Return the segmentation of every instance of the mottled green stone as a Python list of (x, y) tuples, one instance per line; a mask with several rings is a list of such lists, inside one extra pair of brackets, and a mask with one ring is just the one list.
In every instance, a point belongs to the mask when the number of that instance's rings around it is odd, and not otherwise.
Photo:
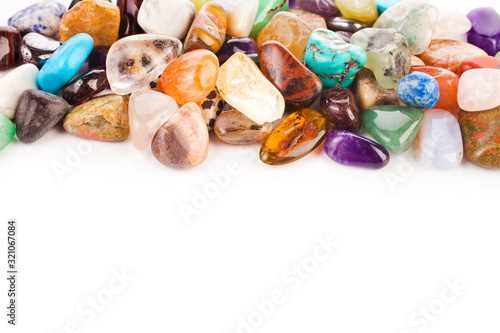
[(464, 144), (464, 150), (466, 158), (475, 164), (487, 168), (500, 169), (500, 106), (491, 110), (475, 112), (468, 112), (461, 110), (459, 114), (459, 121)]
[(250, 36), (252, 39), (256, 40), (258, 33), (267, 25), (274, 15), (281, 11), (287, 11), (289, 6), (289, 0), (259, 0), (259, 7)]
[(391, 151), (399, 153), (408, 150), (415, 139), (424, 117), (424, 113), (422, 109), (412, 107), (400, 106), (377, 106), (367, 109), (362, 116), (362, 123), (367, 132), (378, 142), (386, 148)]
[(13, 139), (15, 135), (16, 130), (14, 125), (11, 120), (6, 117), (5, 115), (1, 114), (0, 115), (0, 151), (6, 147)]

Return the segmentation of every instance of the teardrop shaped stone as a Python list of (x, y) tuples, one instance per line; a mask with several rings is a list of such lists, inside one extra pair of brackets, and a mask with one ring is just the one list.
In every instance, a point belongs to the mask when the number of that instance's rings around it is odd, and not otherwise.
[(4, 149), (13, 139), (15, 135), (16, 131), (15, 127), (12, 121), (2, 114), (0, 114), (0, 151)]
[(151, 147), (153, 154), (158, 161), (169, 167), (179, 169), (183, 169), (196, 166), (202, 163), (208, 154), (209, 138), (208, 130), (198, 105), (190, 102), (181, 107), (174, 115), (170, 117), (166, 123), (161, 126), (154, 136)]
[(25, 90), (21, 96), (16, 114), (16, 131), (19, 141), (25, 143), (31, 143), (36, 141), (46, 134), (52, 128), (69, 112), (70, 107), (68, 103), (63, 99), (54, 95), (38, 90)]
[(394, 106), (377, 106), (364, 111), (362, 118), (362, 123), (367, 132), (378, 142), (389, 150), (395, 152), (403, 152), (409, 149), (417, 134), (424, 117), (424, 113), (422, 109), (412, 107)]
[(127, 95), (142, 88), (160, 75), (167, 66), (170, 63), (176, 59), (182, 49), (182, 44), (178, 39), (162, 35), (146, 34), (136, 35), (123, 38), (114, 43), (110, 49), (106, 60), (107, 76), (111, 88), (116, 94), (123, 95)]

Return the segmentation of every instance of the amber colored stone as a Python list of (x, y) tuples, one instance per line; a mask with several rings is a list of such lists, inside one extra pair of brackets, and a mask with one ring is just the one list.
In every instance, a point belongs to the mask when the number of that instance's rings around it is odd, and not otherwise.
[(219, 51), (223, 44), (226, 36), (226, 15), (222, 6), (214, 2), (210, 2), (202, 6), (195, 18), (187, 34), (184, 45), (185, 52), (187, 52), (198, 49), (206, 49), (215, 53)]
[(22, 39), (21, 35), (18, 29), (8, 26), (0, 27), (0, 68), (7, 68), (11, 67), (14, 63), (18, 55), (18, 49)]
[(464, 42), (455, 40), (443, 39), (432, 40), (427, 50), (418, 56), (429, 66), (440, 67), (455, 72), (464, 60), (477, 56), (487, 56), (486, 52), (471, 44)]
[(321, 92), (323, 87), (322, 82), (317, 75), (305, 66), (286, 48), (281, 43), (274, 41), (270, 41), (263, 44), (259, 50), (259, 60), (262, 72), (271, 83), (273, 83), (283, 96), (287, 104), (287, 110), (294, 111), (310, 106), (314, 102)]
[(311, 152), (322, 143), (325, 138), (328, 131), (328, 126), (326, 120), (321, 114), (314, 110), (310, 109), (304, 109), (293, 113), (283, 120), (271, 133), (263, 144), (260, 151), (260, 158), (262, 162), (271, 165), (278, 165), (292, 162), (303, 157)]
[(60, 28), (61, 42), (65, 42), (72, 37), (80, 33), (87, 33), (93, 38), (95, 46), (105, 45), (110, 46), (117, 40), (120, 26), (120, 10), (118, 6), (107, 1), (103, 0), (87, 0), (78, 3), (61, 18)]
[(478, 57), (473, 57), (465, 60), (460, 66), (455, 73), (460, 77), (465, 71), (473, 69), (483, 68), (487, 68), (500, 69), (500, 59), (495, 57), (489, 56), (476, 56)]
[(443, 68), (426, 66), (411, 66), (411, 72), (418, 71), (429, 75), (435, 78), (439, 85), (439, 100), (434, 109), (442, 109), (448, 111), (457, 117), (460, 110), (457, 99), (458, 88), (459, 82), (459, 76), (452, 72)]
[(313, 30), (318, 28), (323, 29), (327, 29), (327, 27), (326, 20), (321, 16), (301, 9), (295, 8), (288, 11), (301, 19), (310, 26)]
[(297, 59), (301, 60), (313, 29), (305, 22), (299, 18), (297, 16), (287, 12), (278, 12), (271, 20), (259, 33), (256, 40), (258, 47), (259, 47), (265, 42), (273, 40), (277, 41), (284, 45)]
[(183, 105), (189, 102), (200, 103), (209, 93), (215, 86), (217, 80), (219, 68), (219, 62), (214, 53), (207, 50), (196, 50), (187, 53), (178, 58), (167, 66), (162, 75), (161, 80), (161, 84), (163, 92), (172, 97), (178, 103)]

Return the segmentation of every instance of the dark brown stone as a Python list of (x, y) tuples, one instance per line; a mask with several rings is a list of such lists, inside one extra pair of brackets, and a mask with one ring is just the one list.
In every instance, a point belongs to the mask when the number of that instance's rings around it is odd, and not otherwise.
[(336, 87), (324, 91), (321, 96), (320, 101), (321, 107), (325, 117), (333, 129), (344, 130), (352, 132), (358, 132), (361, 126), (361, 115), (354, 95), (348, 88)]

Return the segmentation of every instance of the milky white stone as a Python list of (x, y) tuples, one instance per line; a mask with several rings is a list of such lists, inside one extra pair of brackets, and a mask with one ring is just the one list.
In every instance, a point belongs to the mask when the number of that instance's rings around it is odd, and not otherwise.
[(137, 150), (146, 150), (151, 148), (151, 144), (153, 137), (159, 128), (178, 110), (178, 106), (174, 99), (167, 95), (162, 93), (149, 90), (141, 90), (131, 94), (129, 102), (129, 112), (130, 132), (134, 146)]
[(188, 0), (144, 0), (140, 8), (138, 16), (138, 22), (145, 32), (155, 34), (162, 34), (180, 39), (183, 39), (186, 35), (194, 19), (196, 13), (196, 9), (193, 3)]
[(226, 102), (258, 124), (262, 125), (267, 122), (272, 122), (282, 117), (285, 109), (285, 102), (283, 97), (279, 91), (269, 82), (251, 59), (243, 53), (234, 53), (220, 68), (217, 83), (217, 87), (222, 97)]
[(450, 113), (444, 110), (438, 109), (434, 109), (426, 112), (419, 134), (420, 147), (423, 158), (427, 163), (436, 168), (443, 169), (452, 168), (460, 164), (463, 157), (463, 145), (460, 127), (457, 119)]
[(461, 108), (466, 111), (482, 111), (494, 108), (500, 105), (500, 70), (496, 69), (473, 69), (464, 72), (460, 78), (458, 90), (458, 103)]
[(253, 25), (259, 6), (259, 0), (214, 0), (223, 7), (226, 13), (227, 21), (227, 34), (235, 38), (248, 37), (252, 29)]
[(31, 64), (25, 64), (10, 71), (10, 72), (0, 79), (0, 114), (3, 114), (12, 120), (15, 117), (17, 105), (22, 94), (25, 90), (32, 89), (38, 89), (37, 84), (37, 78), (39, 71), (35, 65)]
[(435, 39), (442, 39), (466, 33), (470, 30), (472, 25), (470, 21), (464, 13), (460, 10), (456, 8), (439, 8), (439, 15), (432, 38)]

